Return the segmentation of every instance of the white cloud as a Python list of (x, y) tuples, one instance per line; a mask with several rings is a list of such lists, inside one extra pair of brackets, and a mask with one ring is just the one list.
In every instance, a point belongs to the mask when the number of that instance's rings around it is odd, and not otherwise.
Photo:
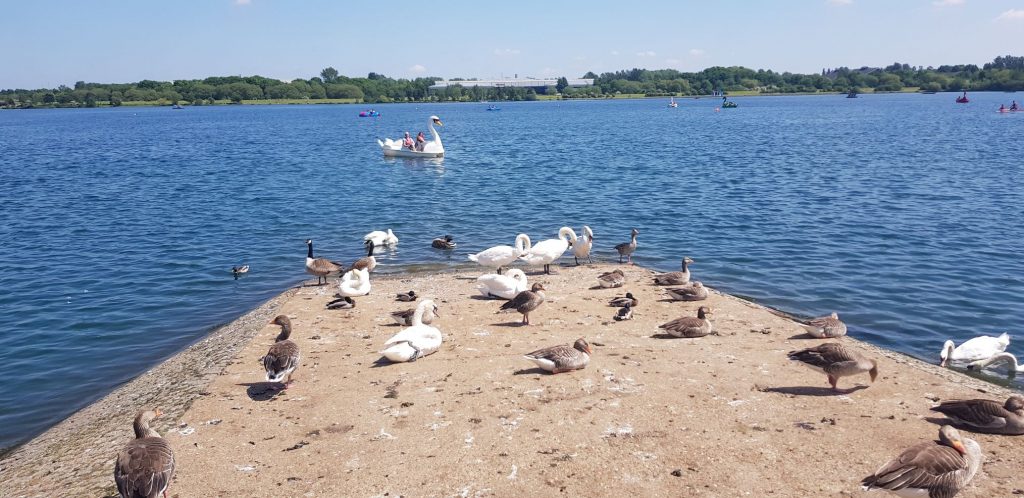
[(959, 6), (964, 4), (966, 0), (937, 0), (932, 2), (932, 4), (939, 7), (954, 6)]
[(693, 56), (694, 57), (699, 57), (704, 56), (706, 52), (702, 49), (697, 48), (693, 48), (689, 50), (689, 55)]
[(635, 54), (639, 57), (654, 57), (656, 56), (656, 52), (652, 51), (642, 51)]
[(838, 6), (844, 6), (849, 5), (853, 3), (853, 0), (827, 0), (827, 3), (831, 5)]
[(251, 4), (251, 0), (235, 0), (234, 3), (236, 5), (249, 5)]
[(424, 66), (420, 64), (416, 64), (408, 68), (408, 71), (415, 74), (421, 74), (426, 72), (427, 68)]
[(998, 16), (995, 20), (998, 21), (1020, 21), (1024, 20), (1024, 9), (1011, 9), (1004, 12)]
[(522, 52), (518, 49), (505, 48), (503, 49), (495, 49), (494, 54), (498, 56), (507, 56), (518, 55)]

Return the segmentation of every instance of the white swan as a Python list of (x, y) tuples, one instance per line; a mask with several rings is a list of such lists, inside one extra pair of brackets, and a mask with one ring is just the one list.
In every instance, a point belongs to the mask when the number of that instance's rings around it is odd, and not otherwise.
[(428, 127), (433, 140), (425, 142), (421, 150), (413, 150), (403, 147), (403, 139), (396, 140), (386, 139), (377, 141), (386, 157), (444, 157), (444, 148), (440, 137), (433, 125), (443, 126), (443, 124), (437, 116), (430, 116), (428, 123)]
[(413, 325), (400, 331), (385, 342), (385, 349), (380, 353), (393, 362), (412, 362), (423, 356), (436, 352), (441, 346), (443, 338), (440, 330), (435, 327), (422, 324), (422, 317), (429, 308), (435, 315), (439, 315), (437, 308), (432, 300), (428, 299), (419, 302), (412, 320)]
[(529, 237), (525, 234), (518, 234), (515, 240), (515, 247), (504, 245), (495, 246), (475, 254), (468, 255), (468, 259), (485, 267), (493, 268), (497, 268), (497, 273), (501, 274), (501, 267), (508, 265), (515, 261), (526, 252), (530, 250), (532, 245)]
[(1009, 368), (1011, 372), (1020, 373), (1024, 373), (1024, 365), (1019, 364), (1016, 357), (1013, 354), (1005, 352), (1000, 352), (986, 359), (975, 361), (968, 364), (967, 368), (972, 370), (985, 368), (1000, 362), (1005, 362), (1009, 364)]
[(478, 277), (477, 282), (477, 288), (485, 297), (495, 297), (503, 299), (512, 299), (519, 293), (527, 289), (527, 278), (524, 272), (518, 269), (510, 269), (506, 275), (494, 274), (489, 274)]
[(364, 237), (363, 241), (372, 241), (374, 245), (378, 247), (383, 246), (392, 246), (398, 244), (398, 237), (394, 234), (390, 228), (385, 231), (374, 231), (367, 233)]
[(950, 361), (963, 361), (968, 362), (987, 359), (997, 354), (1005, 351), (1010, 341), (1009, 335), (1005, 332), (998, 337), (986, 336), (975, 337), (969, 340), (956, 347), (952, 340), (946, 341), (940, 354), (940, 366), (945, 366)]
[(550, 274), (550, 264), (559, 259), (573, 242), (578, 238), (576, 234), (570, 227), (562, 227), (558, 233), (558, 238), (544, 240), (536, 244), (525, 254), (521, 258), (530, 266), (538, 266), (543, 265), (545, 273)]
[(584, 258), (593, 263), (592, 259), (590, 255), (593, 243), (593, 233), (589, 226), (584, 225), (582, 228), (582, 235), (578, 237), (573, 245), (573, 251), (576, 264), (579, 265), (579, 259)]
[(371, 287), (368, 270), (354, 269), (347, 272), (343, 275), (339, 285), (339, 290), (338, 295), (342, 297), (353, 297), (364, 296), (370, 293)]

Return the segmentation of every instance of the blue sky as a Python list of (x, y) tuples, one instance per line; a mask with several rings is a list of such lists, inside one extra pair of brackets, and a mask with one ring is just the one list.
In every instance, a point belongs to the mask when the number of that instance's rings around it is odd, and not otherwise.
[(580, 76), (587, 71), (602, 72), (636, 67), (697, 70), (716, 65), (735, 65), (798, 72), (818, 72), (822, 67), (887, 65), (897, 61), (917, 65), (984, 63), (999, 55), (1024, 55), (1024, 0), (922, 0), (650, 1), (640, 2), (594, 0), (586, 2), (535, 1), (497, 2), (452, 0), (440, 1), (349, 2), (324, 0), (183, 0), (179, 1), (75, 0), (5, 1), (0, 39), (0, 88), (53, 87), (81, 80), (93, 82), (132, 82), (144, 79), (166, 80), (255, 74), (282, 79), (313, 76), (329, 65), (347, 76), (363, 76), (372, 71), (395, 77), (439, 76), (443, 77)]

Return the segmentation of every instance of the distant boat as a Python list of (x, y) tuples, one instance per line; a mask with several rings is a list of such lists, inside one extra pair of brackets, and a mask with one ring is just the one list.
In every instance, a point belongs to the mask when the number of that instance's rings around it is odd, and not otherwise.
[(846, 96), (846, 98), (858, 98), (858, 95), (856, 91), (855, 90), (851, 90)]
[(737, 108), (738, 106), (735, 102), (729, 101), (725, 101), (721, 104), (721, 108)]
[(962, 96), (957, 97), (955, 101), (957, 103), (964, 104), (969, 103), (969, 100), (967, 96), (966, 91), (964, 91)]
[(185, 109), (184, 108), (184, 107), (178, 104), (174, 104), (171, 108), (175, 110)]
[(668, 105), (669, 108), (677, 108), (678, 106), (678, 104), (674, 101), (674, 97), (670, 97), (670, 102)]
[(502, 109), (499, 107), (497, 107), (493, 105), (491, 105), (485, 110), (490, 111), (499, 111)]
[(373, 110), (367, 110), (359, 112), (359, 117), (376, 117), (380, 116), (380, 112)]

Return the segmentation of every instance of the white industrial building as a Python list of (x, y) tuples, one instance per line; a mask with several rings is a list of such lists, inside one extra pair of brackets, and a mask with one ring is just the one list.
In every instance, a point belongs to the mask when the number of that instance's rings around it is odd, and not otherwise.
[[(513, 78), (511, 79), (489, 80), (481, 80), (477, 79), (467, 80), (440, 80), (431, 85), (429, 89), (443, 89), (449, 86), (459, 85), (463, 87), (475, 87), (498, 88), (509, 87), (532, 88), (542, 88), (557, 85), (557, 78)], [(566, 78), (570, 87), (579, 87), (592, 86), (595, 80), (591, 79), (574, 79)]]

